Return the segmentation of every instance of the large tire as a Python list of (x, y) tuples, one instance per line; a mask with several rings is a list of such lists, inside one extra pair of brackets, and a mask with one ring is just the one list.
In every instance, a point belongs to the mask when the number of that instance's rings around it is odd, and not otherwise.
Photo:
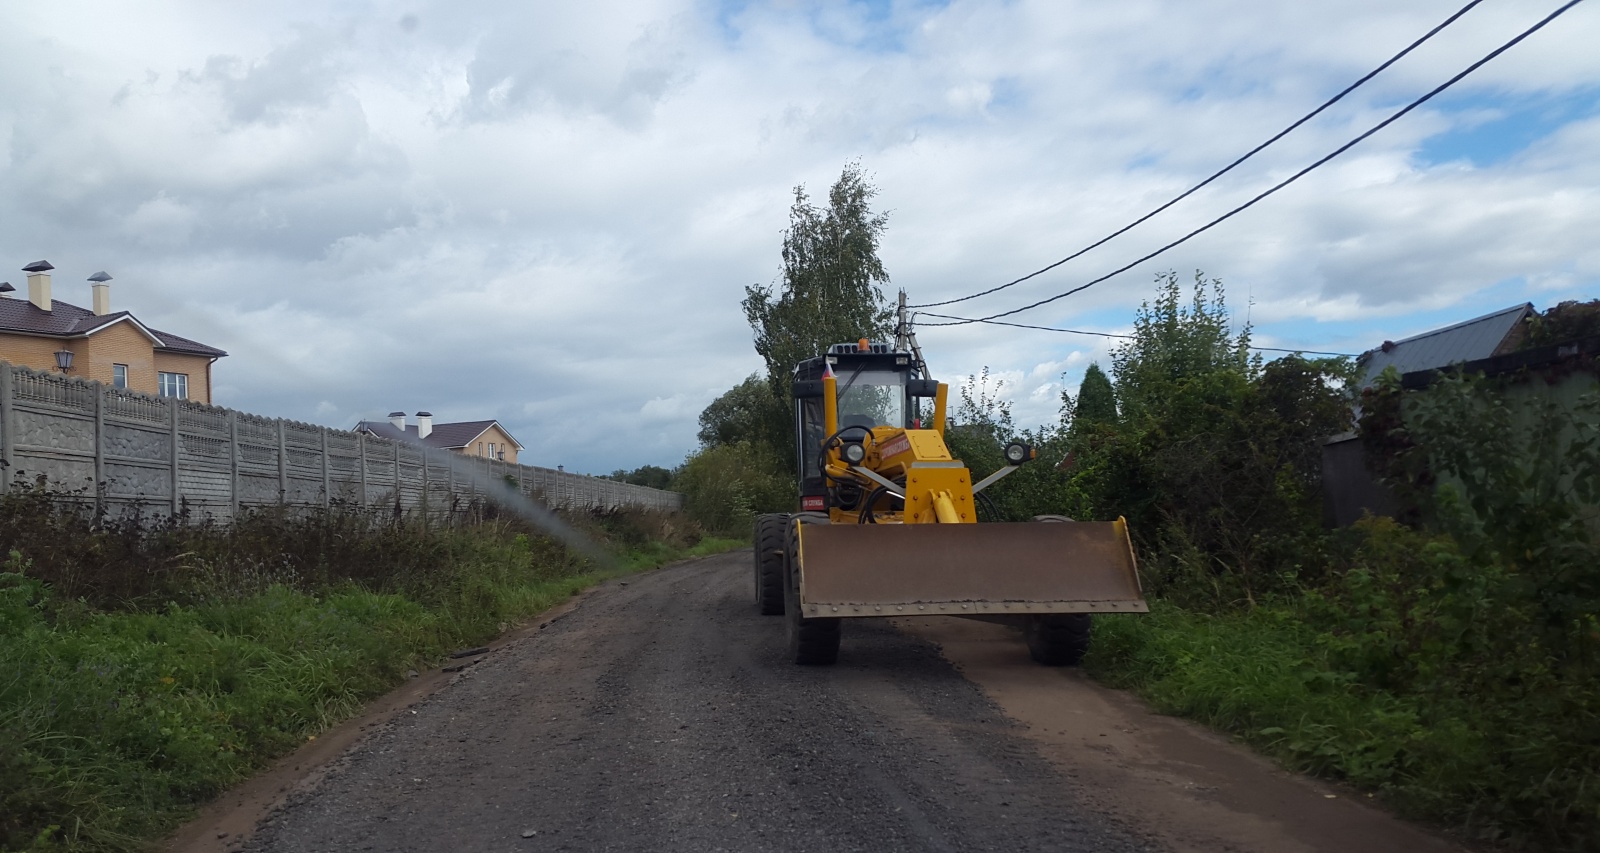
[(1048, 666), (1074, 666), (1079, 664), (1088, 650), (1091, 636), (1092, 622), (1090, 614), (1046, 614), (1027, 616), (1024, 625), (1024, 635), (1032, 659), (1037, 663)]
[(763, 615), (782, 615), (784, 611), (784, 581), (785, 539), (789, 516), (785, 514), (764, 514), (757, 517), (754, 530), (754, 580), (755, 600), (759, 613)]
[[(1092, 632), (1092, 618), (1090, 614), (1049, 614), (1027, 616), (1024, 623), (1024, 635), (1032, 659), (1039, 664), (1050, 666), (1074, 666), (1079, 664), (1088, 650)], [(1043, 515), (1034, 517), (1033, 521), (1049, 523), (1072, 522), (1072, 518), (1062, 515)]]
[(787, 653), (790, 660), (799, 665), (830, 665), (836, 663), (841, 639), (841, 620), (836, 618), (803, 618), (799, 609), (798, 530), (802, 524), (829, 524), (828, 515), (821, 513), (802, 513), (792, 517), (787, 526), (787, 533), (784, 566), (784, 604), (787, 640)]

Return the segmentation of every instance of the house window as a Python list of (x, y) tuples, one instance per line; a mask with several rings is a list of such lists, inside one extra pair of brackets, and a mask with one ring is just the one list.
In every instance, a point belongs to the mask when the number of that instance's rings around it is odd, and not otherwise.
[(124, 389), (128, 388), (128, 365), (124, 364), (113, 364), (113, 385), (115, 388)]
[(487, 443), (488, 453), (488, 457), (492, 459), (496, 459), (496, 444), (492, 442)]
[(187, 399), (187, 374), (162, 372), (159, 375), (159, 393), (161, 397), (170, 397), (180, 399)]

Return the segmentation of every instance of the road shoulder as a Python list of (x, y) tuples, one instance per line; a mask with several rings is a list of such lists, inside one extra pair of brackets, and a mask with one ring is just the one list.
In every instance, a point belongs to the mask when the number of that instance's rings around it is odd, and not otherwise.
[(1101, 686), (1074, 669), (1049, 669), (1031, 663), (1018, 631), (999, 625), (955, 618), (911, 618), (894, 620), (900, 630), (937, 645), (948, 661), (1025, 729), (1026, 737), (1052, 762), (1081, 785), (1087, 798), (1102, 811), (1160, 839), (1176, 851), (1234, 850), (1279, 853), (1347, 853), (1352, 850), (1460, 853), (1468, 848), (1388, 814), (1358, 793), (1283, 770), (1248, 749), (1200, 726), (1154, 713), (1130, 695)]
[[(215, 853), (235, 849), (246, 841), (263, 821), (296, 793), (314, 787), (338, 761), (367, 735), (405, 711), (451, 685), (461, 674), (464, 661), (482, 659), (482, 655), (462, 660), (450, 660), (437, 669), (422, 673), (367, 705), (360, 714), (329, 729), (262, 772), (228, 790), (199, 811), (195, 817), (176, 830), (159, 848), (167, 853)], [(596, 590), (620, 582), (614, 579), (587, 589), (486, 645), (489, 656), (535, 635), (574, 610)]]

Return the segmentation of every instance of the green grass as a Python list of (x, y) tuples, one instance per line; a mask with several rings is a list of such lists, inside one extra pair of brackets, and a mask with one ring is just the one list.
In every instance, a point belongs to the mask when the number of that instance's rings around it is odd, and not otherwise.
[(659, 542), (653, 542), (641, 547), (636, 547), (623, 556), (620, 561), (623, 567), (631, 570), (654, 568), (677, 560), (709, 556), (749, 546), (748, 540), (713, 537), (708, 536), (686, 549)]
[(345, 579), (324, 585), (274, 582), (256, 573), (212, 570), (189, 575), (183, 594), (121, 608), (58, 598), (50, 585), (29, 575), (26, 558), (17, 553), (0, 576), (0, 850), (142, 850), (212, 798), (404, 681), (408, 669), (426, 669), (451, 650), (479, 644), (605, 578), (742, 546), (735, 540), (706, 539), (668, 544), (633, 529), (611, 539), (618, 567), (600, 571), (524, 534), (493, 529), (445, 533), (448, 562), (385, 588)]
[[(1600, 851), (1600, 729), (1596, 729), (1596, 686), (1591, 679), (1561, 682), (1531, 660), (1490, 688), (1449, 689), (1447, 679), (1380, 686), (1362, 666), (1352, 666), (1350, 637), (1316, 627), (1319, 614), (1295, 601), (1219, 615), (1187, 611), (1155, 600), (1148, 615), (1100, 617), (1086, 668), (1098, 681), (1134, 690), (1161, 712), (1187, 717), (1231, 733), (1292, 768), (1345, 782), (1375, 793), (1406, 816), (1441, 822), (1477, 837), (1535, 850)], [(1422, 648), (1410, 657), (1424, 660), (1434, 652)]]
[(1133, 688), (1160, 712), (1188, 717), (1234, 733), (1298, 769), (1345, 779), (1361, 786), (1379, 787), (1393, 770), (1393, 750), (1385, 747), (1413, 739), (1417, 718), (1415, 704), (1381, 692), (1360, 689), (1319, 652), (1317, 634), (1288, 612), (1266, 608), (1222, 616), (1194, 613), (1157, 601), (1147, 616), (1101, 617), (1096, 623), (1094, 647), (1085, 664), (1093, 676), (1114, 686)]

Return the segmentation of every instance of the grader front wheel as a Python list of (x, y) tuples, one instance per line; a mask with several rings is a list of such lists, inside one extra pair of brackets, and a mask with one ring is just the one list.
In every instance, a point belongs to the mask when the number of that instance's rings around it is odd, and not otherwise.
[(1023, 630), (1031, 658), (1037, 663), (1048, 666), (1075, 666), (1081, 662), (1089, 647), (1092, 624), (1091, 614), (1046, 614), (1026, 617)]
[(784, 606), (787, 632), (787, 651), (789, 659), (799, 665), (830, 665), (836, 663), (841, 639), (841, 620), (833, 618), (803, 618), (801, 612), (800, 593), (799, 528), (805, 524), (826, 524), (830, 521), (825, 513), (801, 513), (788, 522), (784, 566)]
[[(1074, 666), (1079, 664), (1088, 650), (1092, 628), (1091, 614), (1057, 614), (1035, 615), (1026, 617), (1023, 627), (1024, 636), (1032, 659), (1039, 664), (1050, 666)], [(1033, 517), (1035, 522), (1053, 523), (1072, 522), (1072, 518), (1062, 515), (1042, 515)]]

